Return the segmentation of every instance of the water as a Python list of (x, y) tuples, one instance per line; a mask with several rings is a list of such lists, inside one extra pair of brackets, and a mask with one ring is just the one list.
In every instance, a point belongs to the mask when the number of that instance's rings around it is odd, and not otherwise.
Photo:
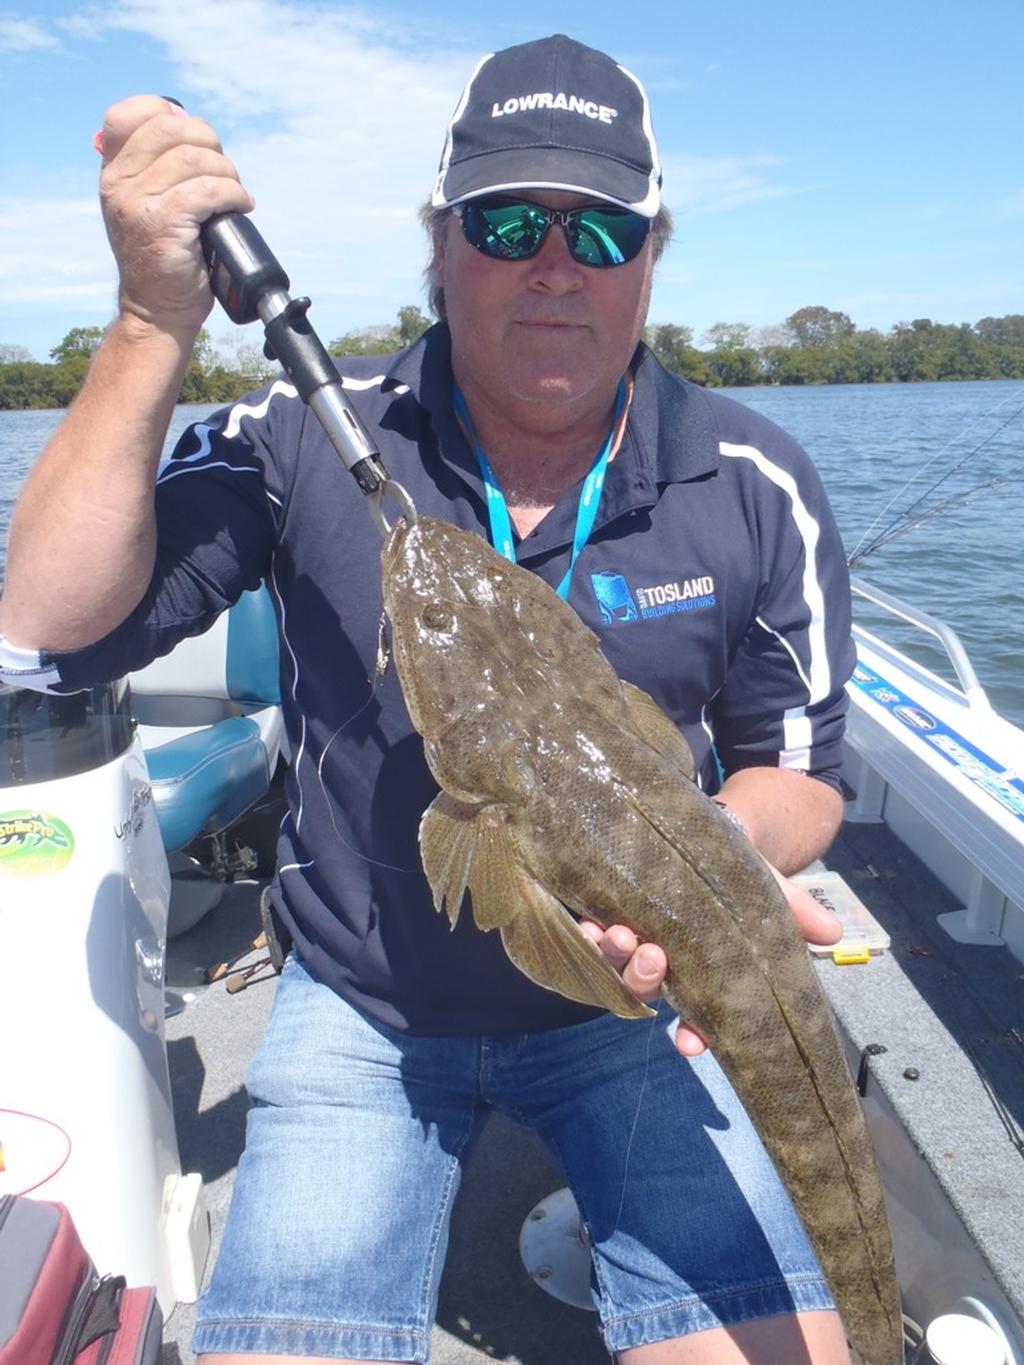
[[(942, 483), (929, 502), (962, 492), (994, 476), (1024, 471), (1024, 383), (986, 382), (739, 389), (731, 394), (783, 426), (808, 449), (821, 473), (849, 555), (895, 495), (895, 502), (875, 528), (880, 530), (947, 471), (969, 455), (962, 469)], [(853, 569), (855, 574), (943, 620), (959, 634), (994, 707), (1017, 724), (1024, 724), (1024, 591), (1019, 564), (1024, 508), (1024, 478), (980, 493), (877, 550)], [(956, 680), (941, 648), (889, 615), (855, 601), (856, 618), (946, 677)], [(920, 474), (905, 492), (907, 479)]]
[[(971, 382), (898, 386), (868, 385), (743, 389), (732, 394), (790, 431), (809, 450), (823, 476), (849, 554), (889, 501), (928, 460), (950, 446), (896, 502), (880, 526), (991, 434), (992, 438), (935, 496), (944, 497), (999, 474), (1024, 471), (1024, 415), (1016, 416), (1001, 432), (996, 428), (1024, 405), (1024, 385), (1013, 382)], [(860, 576), (946, 621), (959, 633), (996, 710), (1024, 726), (1024, 593), (1018, 561), (1024, 515), (1024, 480), (978, 494), (967, 504), (929, 521), (870, 556), (855, 570)], [(5, 537), (11, 504), (28, 467), (63, 415), (58, 412), (0, 412), (0, 536)], [(952, 675), (922, 636), (858, 606), (858, 618), (870, 625), (885, 620), (884, 634), (942, 674)], [(167, 447), (188, 424), (210, 410), (200, 405), (176, 408)]]

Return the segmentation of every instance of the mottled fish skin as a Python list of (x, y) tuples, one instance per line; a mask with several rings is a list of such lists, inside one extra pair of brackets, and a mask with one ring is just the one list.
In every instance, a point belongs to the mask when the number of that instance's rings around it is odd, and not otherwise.
[(420, 838), (424, 867), (439, 910), (444, 904), (454, 922), (468, 887), (479, 927), (499, 930), (511, 959), (537, 983), (628, 1017), (648, 1014), (564, 908), (606, 924), (621, 923), (664, 948), (669, 963), (664, 993), (674, 1009), (705, 1036), (762, 1138), (806, 1229), (862, 1365), (903, 1365), (901, 1314), (884, 1199), (863, 1114), (829, 1011), (781, 891), (766, 864), (739, 831), (693, 784), (690, 752), (676, 728), (646, 694), (617, 678), (591, 631), (542, 580), (498, 556), (481, 537), (430, 518), (395, 528), (384, 549), (384, 602), (393, 630), (393, 655), (413, 723), (424, 738), (426, 758), (442, 790), (422, 819)]

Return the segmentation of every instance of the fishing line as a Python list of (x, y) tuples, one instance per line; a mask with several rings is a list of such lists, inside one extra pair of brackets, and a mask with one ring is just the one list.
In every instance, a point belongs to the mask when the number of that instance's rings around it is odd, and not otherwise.
[(1014, 412), (979, 444), (971, 449), (957, 464), (953, 466), (873, 539), (862, 554), (861, 548), (897, 500), (901, 498), (918, 478), (947, 451), (977, 426), (991, 417), (1002, 407), (1019, 396), (1018, 392), (1014, 392), (976, 418), (935, 452), (891, 497), (862, 535), (847, 561), (851, 568), (893, 536), (893, 528), (898, 527), (923, 500), (1013, 421), (1024, 411), (1024, 404)]
[(637, 1128), (650, 1068), (651, 1051), (653, 1043), (655, 1026), (660, 1022), (656, 1013), (649, 1021), (649, 1026), (643, 1073), (637, 1098), (636, 1106), (623, 1160), (623, 1170), (619, 1204), (612, 1228), (613, 1232), (618, 1227), (625, 1201), (631, 1151)]
[(348, 841), (340, 831), (335, 817), (333, 800), (329, 794), (323, 776), (323, 766), (330, 747), (338, 736), (364, 713), (372, 703), (384, 676), (383, 670), (377, 666), (370, 681), (370, 691), (364, 702), (336, 728), (324, 747), (316, 766), (317, 778), (329, 817), (336, 837), (343, 846), (362, 860), (376, 867), (411, 875), (420, 872), (419, 867), (407, 868), (375, 859)]

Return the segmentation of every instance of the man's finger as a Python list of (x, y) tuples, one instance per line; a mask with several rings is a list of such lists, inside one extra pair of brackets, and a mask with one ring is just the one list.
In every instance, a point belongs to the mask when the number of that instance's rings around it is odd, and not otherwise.
[[(667, 960), (663, 951), (658, 945), (648, 943), (640, 944), (634, 933), (624, 926), (610, 926), (607, 931), (594, 921), (583, 920), (580, 924), (582, 932), (600, 947), (605, 955), (622, 974), (625, 984), (642, 1000), (650, 1004), (659, 996), (667, 969)], [(679, 1020), (675, 1035), (675, 1045), (681, 1056), (696, 1057), (706, 1049), (706, 1041), (695, 1031)]]
[(144, 95), (129, 97), (111, 106), (106, 110), (101, 131), (94, 136), (93, 145), (103, 156), (105, 166), (120, 153), (125, 144), (136, 130), (155, 117), (172, 114), (180, 118), (185, 112), (161, 96)]
[(839, 941), (842, 936), (842, 925), (836, 916), (822, 905), (803, 888), (798, 886), (773, 868), (773, 873), (785, 895), (799, 931), (806, 941), (823, 945), (829, 945)]
[(592, 921), (581, 921), (581, 928), (585, 935), (598, 945), (609, 962), (620, 972), (627, 987), (643, 1001), (650, 1002), (659, 996), (667, 968), (664, 951), (655, 944), (641, 944), (635, 933), (624, 925), (611, 925), (606, 930)]
[(640, 945), (630, 957), (622, 971), (623, 981), (638, 998), (648, 1003), (656, 999), (660, 994), (667, 968), (667, 961), (664, 951), (657, 945), (650, 943)]
[(697, 1057), (706, 1050), (706, 1043), (701, 1035), (680, 1021), (675, 1034), (675, 1044), (678, 1052), (685, 1057)]

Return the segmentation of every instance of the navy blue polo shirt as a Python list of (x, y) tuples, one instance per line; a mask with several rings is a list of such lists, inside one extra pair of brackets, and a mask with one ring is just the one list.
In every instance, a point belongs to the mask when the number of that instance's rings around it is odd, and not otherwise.
[[(375, 678), (380, 613), (380, 538), (361, 493), (291, 384), (281, 381), (188, 430), (158, 477), (156, 498), (160, 542), (154, 579), (135, 613), (112, 634), (85, 650), (49, 657), (65, 691), (123, 675), (205, 628), (244, 591), (267, 580), (281, 626), (281, 690), (292, 759), (287, 778), (289, 813), (283, 828), (273, 896), (302, 956), (333, 989), (385, 1024), (426, 1034), (520, 1031), (565, 1026), (597, 1013), (532, 984), (507, 960), (498, 935), (480, 933), (465, 913), (453, 933), (433, 907), (416, 848), (419, 819), (436, 792), (393, 671)], [(847, 680), (853, 664), (845, 556), (819, 480), (804, 451), (777, 427), (740, 404), (670, 376), (643, 345), (633, 359), (634, 393), (623, 442), (608, 471), (593, 531), (575, 566), (569, 599), (622, 677), (649, 691), (686, 734), (705, 790), (718, 786), (715, 752), (726, 773), (747, 766), (783, 766), (837, 782)], [(376, 439), (389, 472), (408, 489), (419, 511), (488, 535), (485, 494), (477, 462), (454, 417), (448, 332), (440, 324), (398, 356), (340, 360), (348, 395)], [(518, 546), (519, 562), (555, 587), (568, 568), (580, 486), (575, 487)]]

